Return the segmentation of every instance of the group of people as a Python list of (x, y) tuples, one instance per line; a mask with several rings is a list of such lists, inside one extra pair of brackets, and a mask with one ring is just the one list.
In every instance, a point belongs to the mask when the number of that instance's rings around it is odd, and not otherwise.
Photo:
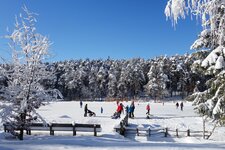
[(135, 108), (134, 101), (132, 101), (130, 106), (127, 105), (125, 108), (124, 106), (121, 102), (120, 104), (117, 100), (117, 107), (116, 111), (113, 115), (113, 116), (110, 117), (113, 119), (121, 118), (120, 117), (121, 113), (124, 113), (124, 108), (126, 113), (128, 115), (129, 117), (130, 118), (134, 118), (134, 112)]
[[(134, 112), (135, 108), (134, 101), (131, 101), (131, 102), (130, 106), (126, 105), (128, 106), (124, 107), (123, 103), (119, 103), (119, 101), (117, 101), (117, 107), (116, 112), (110, 117), (113, 119), (121, 118), (120, 117), (123, 112), (124, 114), (124, 109), (129, 118), (134, 118)], [(92, 111), (88, 109), (88, 105), (86, 104), (85, 104), (84, 111), (84, 117), (91, 116), (96, 116), (96, 114)], [(146, 106), (146, 111), (147, 119), (150, 119), (150, 106), (149, 102)], [(182, 101), (180, 104), (177, 101), (176, 106), (177, 110), (180, 106), (181, 111), (183, 111), (183, 109), (184, 105)], [(80, 100), (80, 106), (82, 109), (83, 104), (82, 100), (81, 102)], [(103, 113), (103, 109), (101, 106), (101, 113)]]
[(176, 104), (176, 108), (178, 109), (180, 105), (180, 108), (182, 112), (183, 110), (184, 105), (182, 101), (179, 105), (178, 101)]

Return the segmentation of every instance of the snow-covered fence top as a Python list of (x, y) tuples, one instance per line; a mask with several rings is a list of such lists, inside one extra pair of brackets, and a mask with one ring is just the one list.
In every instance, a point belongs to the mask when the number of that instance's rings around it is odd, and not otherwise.
[[(72, 131), (74, 137), (76, 134), (76, 132), (93, 132), (95, 137), (96, 135), (97, 137), (97, 132), (101, 132), (101, 125), (97, 124), (89, 124), (71, 123), (54, 123), (46, 124), (46, 125), (42, 123), (32, 123), (25, 129), (28, 135), (31, 135), (31, 131), (50, 131), (50, 135), (54, 135), (54, 131)], [(6, 132), (10, 132), (13, 127), (11, 124), (6, 123), (4, 124), (3, 124), (5, 133)], [(20, 130), (20, 128), (14, 128), (14, 131)]]

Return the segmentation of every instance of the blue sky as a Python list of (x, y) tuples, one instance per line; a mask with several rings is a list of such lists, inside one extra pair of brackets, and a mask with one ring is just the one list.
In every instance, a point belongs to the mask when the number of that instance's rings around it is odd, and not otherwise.
[[(50, 61), (55, 61), (69, 59), (83, 59), (87, 58), (96, 59), (102, 58), (103, 59), (110, 57), (114, 59), (126, 59), (139, 57), (147, 59), (166, 54), (170, 56), (177, 54), (191, 53), (190, 46), (196, 38), (201, 28), (199, 23), (196, 23), (195, 18), (192, 22), (189, 17), (185, 20), (180, 20), (175, 30), (170, 20), (166, 21), (164, 10), (167, 0), (0, 0), (0, 36), (3, 36), (7, 34), (6, 30), (7, 26), (12, 32), (15, 19), (15, 15), (17, 15), (22, 11), (21, 7), (25, 4), (30, 10), (39, 14), (37, 17), (38, 22), (36, 26), (39, 33), (48, 36), (51, 42), (53, 43), (50, 49), (54, 56)], [(0, 38), (0, 52), (3, 57), (7, 57), (8, 51), (7, 40)]]

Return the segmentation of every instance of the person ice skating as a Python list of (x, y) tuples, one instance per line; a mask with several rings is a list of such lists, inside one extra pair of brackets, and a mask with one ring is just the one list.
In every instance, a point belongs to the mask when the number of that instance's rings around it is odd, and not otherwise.
[(82, 108), (83, 103), (84, 102), (80, 101), (80, 108)]
[(84, 117), (87, 117), (88, 108), (87, 104), (85, 104), (84, 111)]
[(183, 103), (182, 101), (180, 105), (181, 111), (183, 111)]
[(103, 107), (101, 107), (101, 115), (103, 112)]
[(130, 109), (130, 112), (129, 116), (130, 118), (134, 118), (134, 110), (135, 108), (134, 101), (132, 101), (129, 109)]
[(123, 110), (123, 104), (121, 103), (119, 104), (118, 104), (116, 112), (115, 112), (111, 118), (114, 119), (120, 118), (121, 113)]
[(90, 117), (92, 116), (96, 116), (96, 115), (93, 111), (89, 110), (87, 104), (85, 104), (84, 111), (84, 117), (87, 117), (87, 113)]
[(117, 108), (117, 111), (120, 115), (122, 113), (123, 109), (123, 105), (124, 104), (120, 103)]
[(147, 110), (146, 114), (149, 115), (150, 115), (150, 106), (151, 105), (147, 104), (146, 109)]
[(128, 117), (131, 118), (131, 107), (128, 107)]
[(176, 104), (176, 108), (178, 109), (179, 105), (178, 101)]

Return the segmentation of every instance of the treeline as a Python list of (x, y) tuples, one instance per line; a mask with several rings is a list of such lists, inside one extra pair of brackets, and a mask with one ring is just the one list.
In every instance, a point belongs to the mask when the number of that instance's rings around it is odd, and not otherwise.
[(84, 60), (73, 60), (54, 63), (50, 65), (55, 71), (54, 77), (43, 82), (46, 88), (56, 88), (61, 91), (65, 99), (70, 100), (85, 98), (89, 99), (100, 98), (131, 98), (144, 97), (159, 98), (170, 97), (177, 95), (184, 97), (192, 93), (198, 81), (204, 83), (203, 78), (191, 70), (191, 65), (196, 60), (188, 54), (183, 56), (177, 55), (170, 57), (157, 57), (153, 59), (145, 60), (140, 58), (125, 60), (114, 60), (110, 59), (104, 60), (92, 60), (88, 59)]
[[(196, 86), (197, 81), (204, 83), (204, 78), (191, 70), (191, 66), (195, 60), (193, 56), (189, 55), (177, 55), (170, 57), (156, 57), (156, 58), (147, 60), (139, 58), (126, 60), (114, 60), (110, 59), (104, 60), (92, 60), (88, 59), (82, 60), (74, 60), (51, 63), (46, 63), (47, 69), (53, 70), (54, 72), (51, 77), (47, 77), (40, 81), (45, 88), (56, 88), (61, 92), (65, 100), (85, 99), (106, 98), (137, 98), (144, 97), (156, 99), (161, 99), (165, 97), (170, 97), (177, 95), (185, 97), (193, 93)], [(7, 77), (1, 76), (1, 86), (7, 86)], [(4, 65), (4, 68), (9, 68), (9, 65)], [(198, 89), (204, 88), (203, 86)]]

